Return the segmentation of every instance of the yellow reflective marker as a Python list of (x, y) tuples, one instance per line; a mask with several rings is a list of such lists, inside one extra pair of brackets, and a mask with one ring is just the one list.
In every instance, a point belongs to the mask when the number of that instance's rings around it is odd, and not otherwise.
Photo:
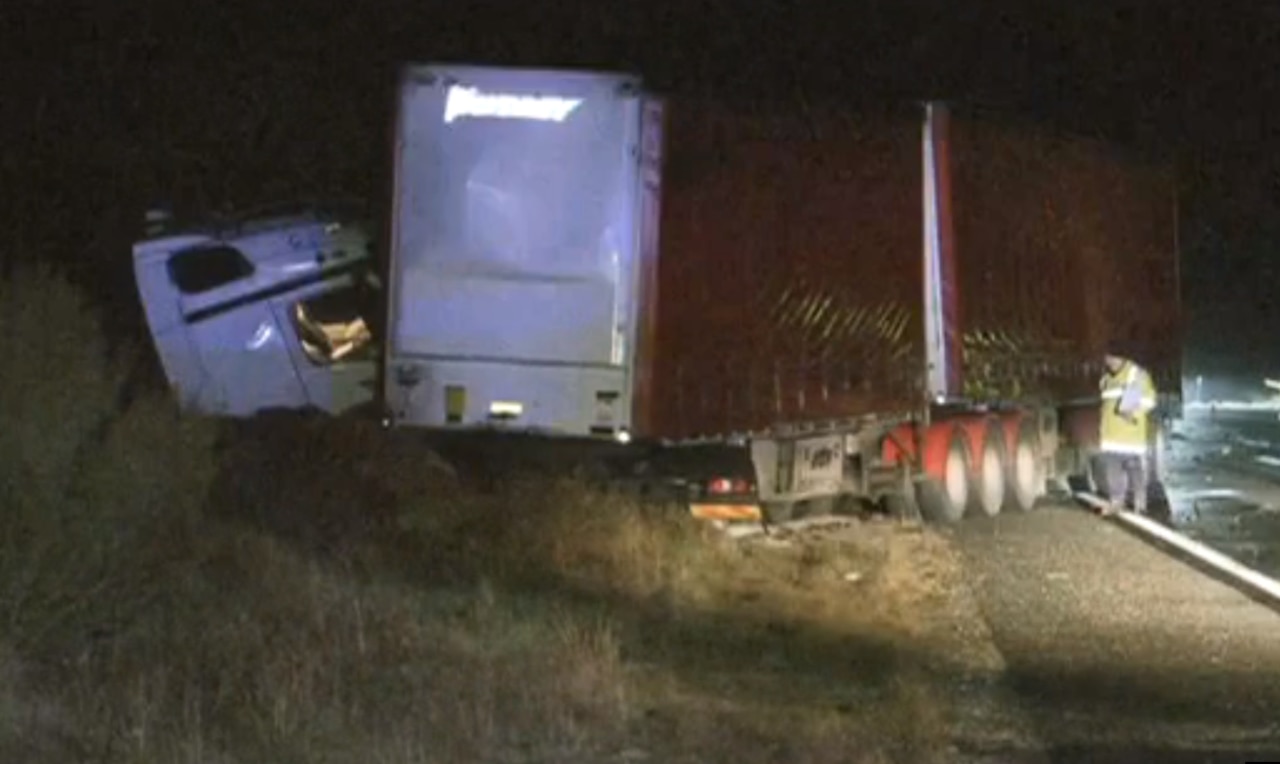
[(445, 406), (446, 422), (451, 423), (460, 423), (463, 419), (466, 409), (466, 388), (458, 385), (450, 385), (445, 387)]

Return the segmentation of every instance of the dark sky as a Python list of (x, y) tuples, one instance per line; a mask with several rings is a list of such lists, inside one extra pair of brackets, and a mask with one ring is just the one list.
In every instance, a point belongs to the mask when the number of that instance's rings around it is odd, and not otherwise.
[(1184, 281), (1193, 363), (1280, 374), (1280, 301), (1271, 297), (1280, 272), (1280, 210), (1273, 133), (1280, 122), (1280, 4), (1266, 2), (950, 3), (879, 0), (796, 4), (749, 2), (632, 3), (574, 0), (551, 2), (347, 2), (246, 4), (244, 12), (209, 3), (42, 3), (5, 3), (4, 22), (0, 159), (9, 250), (77, 263), (100, 295), (119, 300), (122, 314), (134, 308), (126, 251), (142, 208), (157, 198), (189, 204), (253, 204), (318, 193), (376, 197), (386, 180), (390, 85), (399, 61), (432, 59), (628, 68), (665, 90), (765, 94), (786, 109), (801, 98), (848, 101), (935, 96), (981, 102), (1016, 114), (1176, 157), (1184, 179)]

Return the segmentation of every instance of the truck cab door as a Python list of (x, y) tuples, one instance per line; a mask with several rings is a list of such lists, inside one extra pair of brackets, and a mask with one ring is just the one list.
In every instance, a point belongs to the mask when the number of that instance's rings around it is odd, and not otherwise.
[(251, 289), (252, 264), (236, 248), (209, 240), (190, 239), (167, 242), (150, 242), (135, 247), (135, 275), (147, 322), (168, 381), (184, 404), (203, 413), (245, 417), (267, 408), (297, 408), (306, 404), (306, 394), (288, 351), (282, 329), (265, 298)]
[(371, 403), (375, 399), (380, 351), (375, 319), (383, 290), (370, 269), (340, 272), (328, 280), (306, 286), (274, 299), (272, 307), (276, 322), (283, 327), (291, 358), (311, 405), (334, 415)]

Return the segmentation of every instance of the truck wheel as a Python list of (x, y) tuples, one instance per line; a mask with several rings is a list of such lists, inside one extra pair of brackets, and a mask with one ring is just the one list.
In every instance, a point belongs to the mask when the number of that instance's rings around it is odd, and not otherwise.
[(989, 517), (997, 516), (1005, 502), (1006, 486), (1006, 463), (1003, 431), (998, 421), (992, 420), (988, 425), (979, 462), (975, 471), (976, 480), (974, 488), (970, 493), (970, 511)]
[(1042, 475), (1041, 456), (1037, 429), (1028, 421), (1023, 423), (1019, 429), (1012, 456), (1008, 461), (1008, 487), (1005, 504), (1006, 509), (1023, 512), (1032, 510), (1041, 493), (1044, 480)]
[(916, 502), (924, 519), (932, 523), (943, 524), (952, 524), (958, 522), (963, 516), (963, 504), (956, 504), (936, 479), (929, 477), (922, 477), (915, 481)]
[(961, 427), (953, 427), (949, 435), (948, 446), (945, 457), (941, 479), (941, 487), (945, 492), (951, 504), (962, 514), (971, 501), (974, 488), (972, 484), (972, 460), (968, 442)]

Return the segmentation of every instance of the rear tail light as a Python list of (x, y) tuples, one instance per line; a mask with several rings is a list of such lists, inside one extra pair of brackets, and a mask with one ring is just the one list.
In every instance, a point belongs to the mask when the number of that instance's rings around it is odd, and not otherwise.
[(707, 482), (707, 493), (713, 495), (723, 495), (746, 494), (752, 493), (755, 489), (754, 482), (744, 479), (715, 478)]

